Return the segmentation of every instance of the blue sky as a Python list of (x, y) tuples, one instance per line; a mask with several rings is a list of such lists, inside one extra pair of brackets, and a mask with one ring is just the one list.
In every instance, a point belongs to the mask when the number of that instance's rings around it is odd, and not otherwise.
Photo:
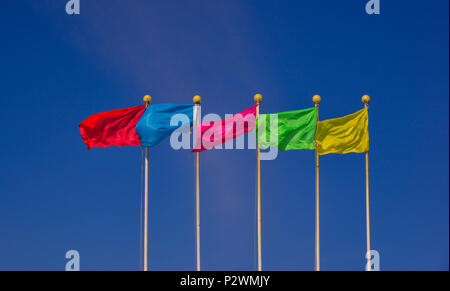
[[(107, 110), (141, 105), (144, 94), (151, 94), (155, 103), (171, 102), (190, 103), (195, 93), (203, 96), (203, 113), (235, 113), (252, 106), (254, 93), (263, 93), (262, 113), (300, 109), (313, 106), (311, 99), (314, 94), (321, 94), (320, 118), (326, 120), (362, 109), (361, 96), (368, 93), (372, 98), (370, 112), (372, 247), (380, 252), (382, 270), (448, 270), (449, 264), (449, 76), (448, 1), (381, 1), (381, 15), (366, 15), (364, 1), (323, 1), (217, 0), (209, 1), (81, 0), (81, 15), (70, 16), (65, 13), (65, 0), (4, 1), (0, 8), (1, 45), (0, 50), (1, 121), (0, 182), (0, 270), (63, 270), (66, 262), (65, 253), (72, 248), (80, 251), (82, 270), (138, 270), (140, 260), (139, 235), (142, 153), (139, 147), (96, 149), (87, 152), (79, 133), (78, 124), (89, 115)], [(202, 267), (206, 270), (256, 270), (255, 229), (255, 150), (215, 151), (201, 153)], [(280, 152), (276, 161), (262, 161), (263, 266), (264, 270), (313, 270), (314, 261), (314, 151)], [(194, 155), (187, 151), (174, 151), (167, 140), (150, 150), (150, 270), (193, 270), (195, 266), (194, 197)], [(321, 158), (321, 266), (323, 270), (363, 270), (365, 249), (365, 208), (364, 156), (359, 154), (325, 156)]]

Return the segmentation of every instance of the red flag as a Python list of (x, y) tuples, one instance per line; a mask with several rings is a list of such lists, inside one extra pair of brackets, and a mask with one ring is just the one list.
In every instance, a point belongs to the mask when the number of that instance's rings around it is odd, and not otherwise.
[(106, 147), (115, 145), (120, 146), (142, 146), (139, 137), (136, 132), (136, 125), (146, 109), (146, 105), (142, 105), (134, 107), (109, 111), (95, 114), (83, 121), (79, 126), (82, 137), (87, 146), (88, 150), (94, 147)]
[(258, 105), (249, 108), (240, 113), (234, 115), (226, 120), (207, 122), (197, 124), (196, 129), (196, 145), (193, 152), (201, 152), (212, 148), (218, 145), (226, 142), (253, 130), (256, 123), (256, 110)]

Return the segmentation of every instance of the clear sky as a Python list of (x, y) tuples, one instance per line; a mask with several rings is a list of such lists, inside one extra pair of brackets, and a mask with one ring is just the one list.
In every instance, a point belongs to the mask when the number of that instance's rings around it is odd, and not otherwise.
[[(155, 103), (172, 102), (189, 104), (196, 93), (203, 97), (203, 113), (235, 113), (254, 105), (253, 94), (263, 93), (262, 113), (300, 109), (313, 106), (311, 99), (314, 94), (321, 94), (320, 119), (334, 118), (362, 109), (361, 96), (368, 93), (372, 98), (370, 112), (372, 246), (381, 254), (381, 268), (385, 270), (449, 270), (449, 1), (381, 0), (381, 15), (366, 15), (365, 0), (355, 1), (191, 0), (187, 1), (109, 0), (81, 0), (81, 15), (65, 14), (65, 0), (3, 0), (0, 9), (0, 106), (2, 113), (0, 117), (0, 270), (64, 270), (65, 252), (71, 249), (80, 251), (82, 270), (138, 270), (140, 261), (139, 235), (142, 153), (139, 147), (95, 149), (87, 152), (77, 125), (90, 115), (98, 112), (140, 105), (145, 94), (151, 94)], [(201, 153), (201, 226), (202, 265), (204, 270), (254, 270), (256, 266), (255, 231), (255, 150), (218, 151)], [(314, 263), (314, 151), (291, 151), (280, 153), (276, 160), (262, 162), (263, 268), (267, 270), (312, 270)], [(195, 266), (194, 197), (194, 155), (188, 151), (174, 151), (167, 140), (150, 150), (150, 249), (149, 262), (151, 270), (193, 270)], [(365, 261), (365, 193), (364, 156), (359, 154), (325, 156), (321, 158), (321, 266), (323, 270), (363, 270)]]

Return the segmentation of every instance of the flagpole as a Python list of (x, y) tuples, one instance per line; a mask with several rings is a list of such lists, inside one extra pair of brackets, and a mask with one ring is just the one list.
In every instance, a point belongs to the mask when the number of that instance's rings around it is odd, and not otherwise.
[[(369, 179), (369, 151), (366, 151), (365, 156), (365, 161), (366, 183), (366, 231), (367, 251), (366, 255), (367, 261), (367, 271), (371, 271), (371, 258), (370, 254), (371, 248), (370, 224), (370, 200)], [(370, 101), (370, 97), (368, 95), (364, 95), (362, 98), (362, 102), (364, 103), (364, 107), (368, 109)]]
[[(260, 147), (257, 142), (257, 234), (258, 256), (258, 271), (262, 271), (262, 236), (261, 231), (262, 233), (261, 222), (262, 222), (261, 215), (261, 177), (260, 154)], [(256, 110), (256, 118), (258, 118), (260, 113), (260, 105), (262, 101), (262, 95), (257, 93), (254, 97), (254, 100), (258, 106)], [(256, 129), (257, 133), (258, 135), (258, 129)]]
[[(144, 221), (144, 271), (148, 271), (148, 211), (149, 177), (149, 148), (145, 147), (145, 181), (144, 188), (145, 186), (144, 192), (145, 190), (145, 200)], [(143, 99), (144, 103), (148, 106), (149, 106), (152, 100), (152, 97), (150, 95), (146, 95)]]
[[(315, 271), (320, 271), (320, 209), (319, 204), (320, 200), (319, 187), (319, 156), (316, 144), (315, 157), (315, 190), (316, 194), (315, 201)], [(313, 101), (317, 110), (317, 121), (319, 121), (319, 105), (321, 101), (321, 96), (315, 95), (313, 97)]]
[[(196, 160), (195, 164), (196, 170), (196, 270), (199, 271), (201, 270), (200, 257), (200, 169), (199, 156), (199, 152), (196, 152)], [(194, 105), (195, 103), (193, 120), (195, 136), (196, 132), (196, 126), (199, 122), (198, 117), (199, 108), (201, 101), (201, 96), (197, 95), (193, 98)]]

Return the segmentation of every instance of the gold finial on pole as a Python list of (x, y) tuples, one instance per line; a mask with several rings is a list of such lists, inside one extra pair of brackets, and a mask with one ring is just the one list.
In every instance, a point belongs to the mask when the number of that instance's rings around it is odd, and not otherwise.
[(149, 95), (145, 95), (143, 98), (143, 100), (146, 105), (150, 105), (151, 101), (152, 101), (152, 97)]
[(312, 101), (313, 99), (314, 104), (316, 105), (320, 104), (321, 100), (321, 96), (319, 95), (314, 95)]
[(200, 95), (195, 95), (193, 98), (194, 105), (195, 104), (200, 104), (202, 100)]
[(260, 104), (262, 102), (263, 96), (260, 94), (255, 94), (254, 97), (254, 101), (258, 104)]
[(367, 106), (370, 102), (370, 96), (366, 95), (362, 96), (362, 99), (361, 99), (363, 103)]

